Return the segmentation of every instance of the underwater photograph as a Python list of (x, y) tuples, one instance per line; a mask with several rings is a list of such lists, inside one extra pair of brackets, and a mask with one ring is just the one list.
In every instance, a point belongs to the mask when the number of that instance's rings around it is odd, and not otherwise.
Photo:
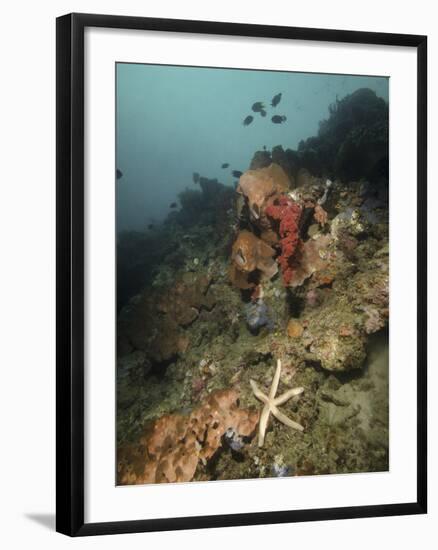
[(389, 471), (389, 79), (385, 77), (125, 63), (116, 63), (116, 256), (117, 260), (116, 485), (234, 480)]

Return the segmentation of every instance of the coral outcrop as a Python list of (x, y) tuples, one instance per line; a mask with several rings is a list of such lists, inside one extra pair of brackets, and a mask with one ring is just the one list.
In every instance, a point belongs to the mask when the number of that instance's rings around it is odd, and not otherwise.
[(349, 180), (362, 177), (376, 182), (388, 176), (388, 104), (370, 89), (362, 88), (331, 105), (329, 118), (321, 122), (318, 135), (301, 142), (298, 151), (301, 165), (305, 166), (313, 173), (319, 175), (325, 174), (330, 175), (334, 174), (339, 178)]
[(205, 275), (196, 275), (190, 272), (184, 274), (170, 286), (154, 292), (146, 291), (135, 297), (124, 307), (120, 314), (118, 324), (118, 355), (123, 356), (138, 350), (144, 351), (148, 360), (157, 363), (170, 360), (174, 356), (187, 350), (188, 342), (184, 329), (196, 320), (202, 310), (212, 310), (216, 302), (214, 295), (209, 290), (210, 278)]
[(256, 410), (240, 408), (238, 404), (239, 392), (234, 387), (214, 392), (187, 416), (176, 414), (162, 416), (145, 429), (138, 441), (121, 447), (118, 451), (118, 484), (133, 484), (185, 482), (193, 480), (199, 461), (206, 464), (222, 446), (222, 439), (225, 434), (233, 433), (245, 438), (251, 438), (254, 434), (260, 416)]

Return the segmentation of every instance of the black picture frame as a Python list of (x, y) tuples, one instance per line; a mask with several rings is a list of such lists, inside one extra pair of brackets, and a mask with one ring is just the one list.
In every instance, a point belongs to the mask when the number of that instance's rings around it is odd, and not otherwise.
[[(57, 98), (56, 102), (57, 132), (57, 307), (56, 436), (57, 469), (56, 530), (70, 536), (78, 536), (248, 525), (416, 514), (427, 513), (427, 423), (426, 408), (427, 386), (427, 325), (426, 305), (427, 295), (426, 247), (427, 229), (426, 187), (427, 145), (427, 36), (243, 24), (72, 13), (58, 18), (56, 51), (57, 61)], [(417, 198), (417, 304), (417, 497), (415, 502), (319, 509), (173, 518), (97, 523), (84, 523), (84, 199), (84, 31), (86, 27), (98, 27), (269, 38), (407, 47), (417, 49)]]

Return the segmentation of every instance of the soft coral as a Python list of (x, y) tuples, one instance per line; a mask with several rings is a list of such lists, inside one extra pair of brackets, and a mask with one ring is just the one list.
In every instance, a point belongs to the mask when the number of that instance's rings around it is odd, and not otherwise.
[(266, 208), (266, 215), (279, 223), (279, 232), (280, 238), (281, 254), (278, 259), (283, 275), (283, 281), (286, 287), (290, 282), (294, 271), (293, 264), (293, 260), (301, 241), (299, 235), (299, 223), (302, 212), (301, 206), (287, 196), (282, 196)]

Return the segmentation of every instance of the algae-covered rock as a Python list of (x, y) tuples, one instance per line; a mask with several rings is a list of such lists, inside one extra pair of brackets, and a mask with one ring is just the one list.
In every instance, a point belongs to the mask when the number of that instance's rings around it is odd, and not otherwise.
[(366, 88), (362, 88), (331, 105), (328, 119), (321, 122), (318, 135), (301, 142), (298, 149), (301, 163), (315, 174), (336, 174), (337, 177), (348, 180), (362, 177), (374, 180), (388, 176), (388, 127), (389, 117), (388, 104), (373, 91)]
[(337, 331), (328, 328), (325, 334), (314, 340), (310, 346), (310, 352), (323, 368), (329, 371), (344, 371), (359, 368), (362, 366), (366, 356), (365, 351), (365, 338), (358, 334), (348, 340)]
[(209, 292), (211, 277), (206, 273), (199, 274), (185, 273), (170, 286), (152, 290), (148, 289), (134, 299), (122, 310), (118, 320), (118, 355), (122, 356), (133, 350), (142, 350), (150, 361), (158, 363), (171, 360), (177, 355), (185, 352), (190, 344), (190, 339), (184, 330), (196, 320), (203, 309), (210, 311), (214, 308), (216, 301), (213, 292)]

